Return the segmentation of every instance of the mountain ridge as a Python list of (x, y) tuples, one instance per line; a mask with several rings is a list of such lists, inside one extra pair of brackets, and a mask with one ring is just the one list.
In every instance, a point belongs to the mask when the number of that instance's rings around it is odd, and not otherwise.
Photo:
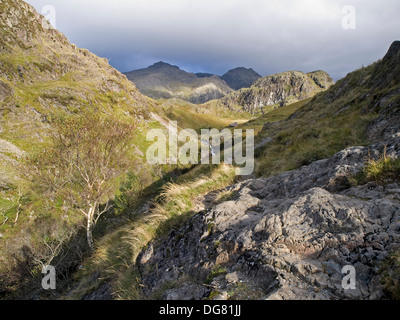
[(155, 99), (163, 99), (178, 98), (196, 104), (201, 104), (211, 100), (220, 98), (233, 91), (225, 82), (218, 77), (213, 75), (208, 77), (199, 77), (193, 73), (189, 73), (176, 66), (160, 61), (146, 68), (136, 70), (124, 73), (138, 88), (143, 94)]
[(243, 88), (228, 95), (221, 99), (217, 102), (229, 108), (238, 109), (242, 109), (251, 113), (263, 112), (265, 107), (277, 107), (303, 100), (314, 96), (315, 94), (327, 89), (335, 83), (326, 72), (318, 70), (309, 73), (305, 73), (300, 71), (289, 71), (263, 77), (256, 80), (250, 88)]
[(230, 109), (242, 110), (252, 113), (259, 111), (266, 106), (291, 103), (308, 98), (321, 91), (328, 89), (334, 82), (325, 71), (317, 70), (306, 74), (299, 71), (289, 71), (263, 77), (250, 68), (240, 67), (230, 70), (222, 76), (215, 75), (208, 73), (189, 73), (176, 66), (160, 61), (148, 67), (124, 73), (139, 89), (143, 94), (156, 99), (165, 99), (178, 98), (196, 104), (203, 104), (216, 99), (218, 104), (224, 105)]

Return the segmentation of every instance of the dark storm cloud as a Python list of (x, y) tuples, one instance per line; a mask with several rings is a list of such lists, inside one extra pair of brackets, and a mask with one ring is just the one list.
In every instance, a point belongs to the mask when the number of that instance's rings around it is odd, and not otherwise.
[[(86, 48), (103, 57), (107, 57), (112, 65), (122, 72), (145, 67), (160, 60), (175, 64), (188, 71), (222, 74), (228, 70), (238, 66), (251, 67), (263, 75), (290, 70), (312, 71), (318, 69), (326, 70), (337, 80), (355, 69), (378, 60), (384, 55), (392, 41), (399, 38), (400, 20), (397, 16), (400, 11), (400, 2), (396, 0), (377, 1), (373, 0), (240, 0), (115, 0), (111, 1), (99, 0), (27, 0), (40, 12), (44, 5), (53, 5), (56, 10), (56, 27), (65, 34), (73, 43)], [(356, 30), (346, 30), (342, 28), (342, 7), (350, 5), (356, 9)]]

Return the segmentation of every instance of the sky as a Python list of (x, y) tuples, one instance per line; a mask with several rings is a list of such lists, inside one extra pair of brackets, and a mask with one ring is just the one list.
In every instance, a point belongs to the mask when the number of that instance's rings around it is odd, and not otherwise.
[(252, 68), (262, 76), (293, 70), (308, 72), (319, 70), (326, 70), (334, 80), (338, 80), (350, 72), (379, 60), (384, 56), (392, 42), (400, 39), (400, 0), (189, 0), (26, 0), (44, 15), (73, 43), (109, 60), (111, 65), (122, 72), (144, 68), (158, 61), (162, 61), (175, 65), (188, 72), (205, 72), (221, 75), (231, 69), (238, 67)]

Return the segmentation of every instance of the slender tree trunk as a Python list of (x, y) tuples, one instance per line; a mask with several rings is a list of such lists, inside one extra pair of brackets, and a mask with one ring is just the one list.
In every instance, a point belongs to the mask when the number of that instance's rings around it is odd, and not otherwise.
[(92, 233), (94, 214), (95, 210), (95, 206), (91, 206), (88, 213), (87, 220), (87, 225), (86, 229), (87, 233), (87, 242), (90, 249), (93, 250), (93, 238)]
[(90, 220), (88, 218), (87, 225), (87, 242), (90, 249), (93, 250), (93, 245), (92, 232), (91, 228), (92, 228)]

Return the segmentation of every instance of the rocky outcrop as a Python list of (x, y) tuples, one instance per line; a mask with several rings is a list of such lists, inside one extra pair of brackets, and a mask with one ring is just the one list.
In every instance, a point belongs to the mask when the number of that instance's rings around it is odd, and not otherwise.
[(220, 103), (230, 108), (241, 109), (251, 113), (259, 112), (263, 107), (274, 106), (282, 106), (286, 104), (292, 103), (312, 97), (317, 93), (327, 89), (334, 83), (328, 74), (322, 71), (317, 71), (307, 74), (297, 71), (291, 71), (265, 77), (259, 79), (249, 88), (245, 88), (237, 91), (221, 99)]
[(329, 89), (334, 83), (331, 77), (326, 72), (321, 70), (317, 70), (306, 74), (315, 82), (315, 84), (318, 86), (322, 89)]
[[(149, 295), (165, 286), (171, 288), (164, 292), (163, 299), (202, 299), (206, 298), (275, 299), (377, 299), (383, 295), (380, 285), (379, 265), (391, 252), (400, 249), (400, 186), (395, 183), (384, 187), (371, 183), (362, 186), (350, 187), (346, 177), (362, 168), (367, 154), (381, 154), (385, 148), (384, 143), (368, 147), (354, 147), (341, 151), (330, 159), (318, 161), (307, 166), (266, 179), (252, 179), (226, 188), (233, 194), (232, 200), (224, 202), (196, 215), (180, 229), (171, 231), (169, 237), (158, 243), (151, 244), (137, 259), (142, 273), (143, 294)], [(356, 289), (346, 290), (342, 285), (343, 276), (342, 268), (350, 265), (356, 269)], [(388, 156), (400, 157), (400, 139), (396, 136), (386, 141)]]
[(214, 99), (218, 99), (234, 91), (227, 84), (217, 76), (213, 75), (197, 75), (184, 71), (177, 67), (163, 62), (158, 62), (147, 68), (133, 71), (125, 73), (129, 80), (135, 83), (139, 90), (144, 94), (152, 98), (159, 99), (164, 99), (177, 98), (197, 104), (201, 104)]

